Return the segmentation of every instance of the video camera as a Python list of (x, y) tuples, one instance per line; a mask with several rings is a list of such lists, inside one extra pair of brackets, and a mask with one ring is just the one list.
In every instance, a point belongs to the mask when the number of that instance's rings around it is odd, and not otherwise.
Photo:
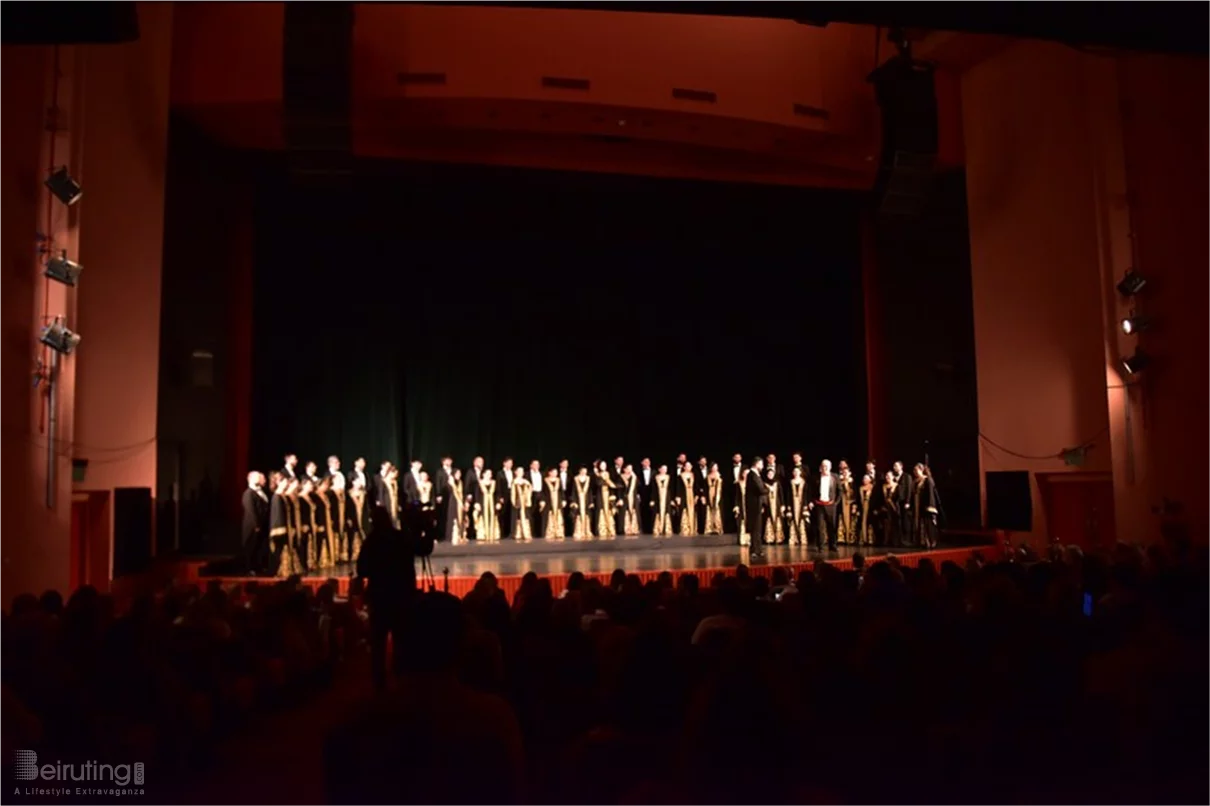
[(438, 533), (437, 512), (432, 506), (410, 503), (404, 506), (400, 516), (400, 530), (412, 543), (416, 557), (427, 558), (433, 553)]

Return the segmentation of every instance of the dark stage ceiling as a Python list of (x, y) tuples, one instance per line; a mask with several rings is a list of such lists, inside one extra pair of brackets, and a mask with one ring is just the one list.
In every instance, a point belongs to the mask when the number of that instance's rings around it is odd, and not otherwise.
[[(501, 0), (477, 2), (431, 0), (420, 5), (465, 5), (536, 8), (575, 8), (592, 11), (629, 11), (737, 17), (765, 17), (791, 19), (810, 24), (839, 22), (1003, 35), (1062, 41), (1073, 45), (1121, 48), (1140, 51), (1210, 54), (1210, 4), (1204, 0), (581, 0)], [(133, 0), (9, 0), (0, 5), (0, 42), (11, 44), (41, 42), (123, 41), (137, 37)], [(255, 2), (259, 0), (230, 0), (237, 2)]]

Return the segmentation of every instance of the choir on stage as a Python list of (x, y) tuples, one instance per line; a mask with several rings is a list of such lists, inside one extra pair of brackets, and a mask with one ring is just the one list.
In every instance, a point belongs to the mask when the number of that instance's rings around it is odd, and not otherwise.
[(855, 479), (847, 462), (822, 461), (816, 473), (809, 472), (798, 453), (787, 470), (773, 455), (745, 464), (737, 453), (727, 474), (701, 456), (696, 466), (682, 454), (674, 465), (655, 468), (645, 457), (637, 470), (621, 457), (581, 467), (572, 475), (567, 459), (544, 472), (536, 459), (525, 469), (506, 458), (496, 472), (477, 456), (465, 473), (446, 456), (432, 479), (418, 460), (404, 473), (387, 460), (374, 475), (367, 474), (365, 458), (357, 458), (346, 475), (337, 456), (329, 457), (324, 475), (312, 461), (299, 472), (297, 455), (288, 454), (283, 467), (268, 478), (254, 470), (243, 498), (245, 548), (251, 569), (283, 576), (324, 571), (355, 561), (370, 527), (370, 512), (382, 506), (397, 522), (407, 505), (433, 510), (448, 544), (547, 541), (606, 541), (651, 535), (657, 538), (733, 534), (757, 556), (765, 545), (800, 545), (835, 551), (839, 545), (934, 548), (937, 543), (937, 495), (929, 468), (917, 464), (909, 475), (899, 461), (880, 477), (874, 462), (867, 462), (860, 482)]

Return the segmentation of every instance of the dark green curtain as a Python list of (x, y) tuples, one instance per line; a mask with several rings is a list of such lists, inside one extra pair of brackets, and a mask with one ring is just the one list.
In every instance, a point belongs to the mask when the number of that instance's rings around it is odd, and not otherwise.
[(284, 452), (296, 452), (304, 462), (311, 458), (323, 466), (328, 455), (337, 454), (346, 465), (363, 455), (372, 469), (385, 458), (395, 460), (403, 453), (405, 424), (400, 326), (388, 309), (374, 304), (373, 261), (365, 260), (357, 246), (357, 198), (353, 188), (344, 190), (296, 188), (285, 194), (278, 182), (266, 180), (259, 195), (254, 304), (254, 364), (253, 461), (266, 468), (279, 468)]
[(726, 462), (734, 451), (857, 457), (865, 452), (865, 382), (856, 197), (844, 194), (617, 177), (448, 167), (367, 165), (353, 194), (338, 201), (302, 195), (261, 204), (258, 243), (255, 457), (273, 467), (287, 448), (318, 461), (329, 453), (402, 463), (414, 456), (433, 469), (447, 453), (462, 467), (480, 453), (495, 467), (502, 460), (586, 463), (619, 455), (666, 464), (682, 451)]

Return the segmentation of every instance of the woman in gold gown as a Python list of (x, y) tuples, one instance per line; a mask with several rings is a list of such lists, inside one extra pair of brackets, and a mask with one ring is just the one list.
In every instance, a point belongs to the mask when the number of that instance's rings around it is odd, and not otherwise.
[(572, 512), (573, 527), (572, 532), (573, 540), (581, 541), (592, 540), (591, 515), (593, 500), (592, 479), (589, 475), (586, 467), (581, 466), (576, 476), (572, 479), (570, 508)]
[(637, 488), (637, 478), (632, 465), (626, 465), (621, 474), (623, 495), (622, 499), (624, 512), (623, 523), (623, 534), (628, 538), (635, 538), (640, 534), (639, 499)]
[(360, 554), (361, 547), (366, 533), (367, 514), (366, 501), (367, 497), (364, 479), (357, 479), (348, 492), (347, 519), (346, 533), (348, 538), (349, 552), (349, 561), (355, 564)]
[(449, 481), (449, 501), (447, 507), (447, 520), (445, 530), (446, 539), (454, 546), (460, 545), (466, 542), (466, 529), (467, 523), (466, 500), (461, 469), (454, 468)]
[(546, 540), (561, 541), (565, 539), (563, 511), (564, 505), (558, 472), (557, 468), (549, 468), (544, 481), (544, 487), (539, 501), (539, 505), (544, 523), (543, 536)]
[(318, 551), (319, 543), (326, 539), (321, 520), (322, 514), (318, 512), (314, 492), (315, 487), (311, 479), (305, 478), (301, 484), (298, 496), (299, 511), (302, 524), (302, 531), (306, 538), (305, 546), (301, 547), (300, 553), (306, 573), (312, 573), (318, 569)]
[(767, 468), (766, 473), (766, 486), (768, 490), (769, 502), (769, 517), (765, 525), (765, 533), (763, 539), (764, 544), (779, 544), (784, 542), (783, 521), (783, 492), (774, 468)]
[(873, 502), (875, 486), (873, 476), (868, 474), (863, 477), (861, 486), (857, 491), (857, 544), (865, 546), (872, 546), (874, 541), (874, 509)]
[(736, 486), (736, 503), (734, 509), (737, 525), (739, 546), (751, 546), (751, 536), (747, 529), (746, 518), (746, 506), (745, 493), (748, 468), (743, 468)]
[(837, 511), (836, 515), (838, 543), (853, 544), (857, 543), (857, 526), (856, 521), (857, 495), (851, 471), (846, 461), (842, 460), (839, 464), (839, 488), (837, 492)]
[(666, 465), (661, 465), (653, 480), (653, 489), (651, 505), (654, 511), (653, 534), (656, 538), (670, 537), (673, 533), (672, 520), (673, 497), (674, 493), (672, 487), (673, 482)]
[(500, 538), (499, 512), (502, 504), (497, 500), (496, 489), (497, 483), (493, 476), (493, 471), (489, 468), (483, 470), (479, 483), (479, 496), (474, 505), (475, 510), (474, 515), (475, 534), (477, 540), (487, 542), (498, 542)]
[(533, 487), (521, 468), (516, 468), (512, 488), (512, 503), (513, 513), (512, 534), (515, 541), (522, 542), (528, 542), (532, 540)]
[(808, 511), (809, 497), (806, 491), (806, 481), (801, 467), (795, 467), (792, 471), (786, 503), (787, 529), (790, 545), (809, 545), (809, 516)]
[(340, 563), (349, 562), (350, 549), (349, 545), (348, 522), (348, 510), (350, 505), (345, 487), (345, 480), (343, 475), (333, 475), (331, 479), (331, 485), (328, 493), (330, 517), (333, 532), (330, 539), (335, 551), (333, 563)]
[(723, 479), (720, 472), (718, 464), (714, 462), (711, 466), (707, 477), (706, 502), (706, 519), (704, 531), (705, 535), (719, 535), (723, 534), (722, 501)]
[(678, 534), (682, 536), (695, 536), (699, 534), (696, 513), (697, 496), (696, 491), (696, 477), (692, 463), (685, 462), (677, 479), (677, 489), (674, 501), (680, 512), (680, 518)]
[(610, 475), (607, 462), (603, 460), (596, 465), (595, 494), (595, 502), (597, 537), (601, 540), (610, 540), (616, 537), (615, 515), (616, 497), (616, 486)]
[(284, 578), (296, 573), (302, 573), (297, 551), (297, 515), (295, 497), (298, 486), (297, 480), (280, 474), (275, 485), (275, 491), (270, 503), (270, 536), (276, 550), (278, 559), (277, 576)]
[(432, 509), (434, 505), (433, 500), (433, 485), (427, 472), (420, 471), (420, 480), (417, 486), (417, 494), (422, 509)]

